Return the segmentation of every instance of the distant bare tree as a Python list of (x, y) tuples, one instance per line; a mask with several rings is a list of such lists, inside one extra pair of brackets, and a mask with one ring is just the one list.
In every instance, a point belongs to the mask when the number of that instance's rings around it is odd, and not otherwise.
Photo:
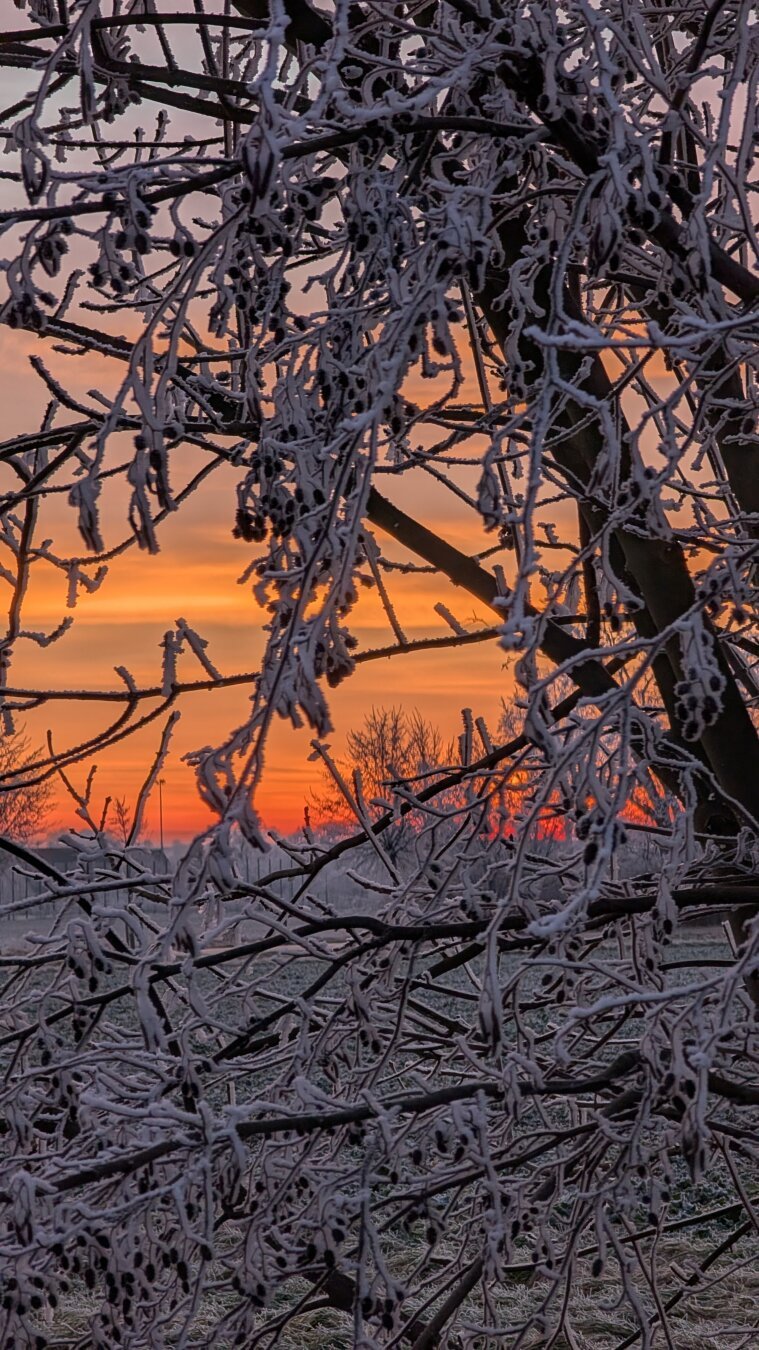
[[(1, 954), (0, 1344), (154, 1348), (328, 1344), (430, 1350), (595, 1350), (758, 1341), (757, 1309), (744, 1294), (756, 1236), (759, 1147), (759, 377), (759, 26), (748, 0), (224, 0), (18, 0), (17, 27), (0, 33), (2, 172), (0, 314), (39, 381), (40, 405), (0, 446), (1, 713), (7, 719), (49, 714), (51, 741), (29, 764), (0, 767), (0, 790), (64, 782), (77, 814), (77, 869), (65, 875), (23, 843), (0, 842), (38, 874), (34, 895), (1, 907), (7, 921), (52, 904), (53, 924)], [(194, 500), (211, 542), (224, 493), (260, 638), (252, 668), (220, 670), (192, 624), (168, 614), (159, 669), (142, 683), (122, 662), (110, 687), (66, 686), (55, 654), (115, 558), (154, 553)], [(463, 727), (452, 757), (426, 733), (388, 790), (373, 768), (334, 840), (306, 828), (253, 881), (236, 860), (271, 843), (262, 819), (274, 724), (310, 729), (314, 762), (325, 762), (344, 683), (371, 661), (396, 692), (421, 651), (445, 661), (455, 647)], [(121, 857), (91, 796), (95, 763), (155, 722), (159, 745), (132, 812), (141, 821), (187, 695), (233, 688), (248, 694), (244, 716), (213, 744), (202, 724), (189, 760), (209, 822), (168, 876)], [(521, 720), (492, 736), (477, 704), (481, 644), (495, 648)], [(354, 744), (370, 763), (393, 753), (393, 715)], [(39, 590), (60, 598), (60, 620), (41, 628), (29, 608)], [(420, 845), (395, 859), (385, 843), (408, 816)], [(656, 841), (644, 865), (628, 866), (633, 825)], [(724, 1292), (707, 1331), (697, 1322), (707, 1284)], [(719, 914), (719, 942), (681, 927)], [(368, 649), (357, 640), (366, 613), (384, 634)], [(65, 712), (75, 706), (92, 720), (83, 736)], [(418, 617), (431, 587), (429, 631)]]
[[(364, 812), (370, 821), (379, 819), (383, 813), (406, 801), (445, 773), (445, 765), (454, 761), (454, 747), (445, 745), (440, 731), (415, 708), (407, 711), (399, 706), (371, 708), (361, 726), (348, 731), (345, 757), (337, 763), (323, 750), (325, 787), (314, 794), (315, 805), (324, 819), (348, 824)], [(383, 843), (395, 858), (400, 854), (423, 817), (420, 813), (399, 815), (395, 827), (387, 831)]]
[(111, 803), (110, 812), (110, 821), (119, 841), (125, 846), (129, 843), (132, 821), (131, 811), (124, 797), (114, 797)]
[(0, 780), (2, 784), (0, 791), (0, 834), (14, 841), (30, 841), (38, 838), (43, 834), (49, 818), (52, 796), (52, 784), (48, 781), (36, 782), (34, 773), (29, 770), (41, 753), (22, 732), (17, 731), (0, 735)]

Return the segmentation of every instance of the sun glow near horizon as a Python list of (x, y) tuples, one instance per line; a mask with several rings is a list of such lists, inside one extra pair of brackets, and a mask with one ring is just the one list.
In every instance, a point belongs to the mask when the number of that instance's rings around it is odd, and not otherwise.
[[(180, 617), (208, 643), (208, 656), (223, 674), (256, 673), (263, 650), (267, 615), (253, 594), (251, 581), (240, 582), (257, 550), (233, 536), (235, 471), (221, 463), (199, 493), (159, 527), (160, 552), (148, 556), (129, 535), (123, 492), (103, 491), (102, 513), (107, 549), (121, 549), (107, 564), (108, 573), (93, 593), (80, 586), (75, 609), (68, 609), (66, 572), (40, 559), (33, 565), (25, 603), (25, 629), (49, 634), (69, 617), (73, 625), (55, 644), (54, 689), (116, 690), (123, 686), (113, 667), (124, 666), (140, 687), (160, 686), (162, 646), (166, 632)], [(511, 682), (505, 653), (490, 641), (478, 646), (476, 663), (469, 649), (419, 653), (362, 664), (338, 691), (329, 691), (338, 752), (348, 730), (359, 724), (366, 706), (401, 702), (407, 709), (419, 705), (448, 738), (459, 730), (461, 706), (470, 706), (494, 725)], [(164, 838), (188, 839), (213, 819), (197, 795), (193, 773), (182, 756), (219, 738), (244, 719), (251, 684), (181, 696), (181, 713), (164, 773)], [(265, 825), (285, 834), (299, 827), (318, 774), (309, 759), (312, 732), (276, 720), (267, 751), (260, 806)], [(385, 581), (408, 639), (451, 636), (449, 625), (434, 610), (440, 600), (470, 629), (492, 624), (492, 613), (440, 578), (423, 573), (404, 575), (398, 586), (391, 571)], [(462, 550), (474, 553), (492, 543), (473, 513), (417, 470), (404, 478), (404, 505)], [(134, 800), (156, 750), (160, 721), (98, 753), (92, 813), (109, 794)], [(116, 716), (112, 704), (81, 701), (49, 704), (24, 715), (24, 724), (36, 744), (43, 744), (50, 730), (57, 751), (85, 743)], [(394, 640), (376, 590), (361, 589), (351, 620), (361, 650), (385, 647)], [(16, 416), (28, 421), (30, 404), (40, 400), (39, 385), (28, 360), (40, 344), (30, 340), (5, 368), (2, 379), (13, 382)], [(55, 546), (85, 555), (65, 493), (46, 505)], [(34, 690), (39, 684), (40, 650), (32, 640), (17, 643), (9, 683), (13, 688)], [(73, 825), (75, 804), (57, 780), (50, 832)], [(177, 482), (187, 481), (204, 461), (192, 445), (177, 447)], [(201, 680), (206, 674), (188, 651), (178, 670), (182, 681)], [(86, 754), (67, 771), (80, 789), (91, 761)], [(157, 802), (150, 801), (145, 834), (157, 840)], [(14, 488), (14, 475), (3, 465), (0, 472), (7, 491)], [(407, 555), (389, 543), (387, 555), (408, 562)], [(81, 387), (87, 385), (82, 361), (75, 363)], [(112, 453), (117, 461), (119, 432)]]

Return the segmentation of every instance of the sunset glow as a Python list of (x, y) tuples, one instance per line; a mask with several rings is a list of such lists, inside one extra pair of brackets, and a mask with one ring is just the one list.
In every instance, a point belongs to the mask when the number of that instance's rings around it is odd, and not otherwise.
[[(256, 671), (263, 647), (265, 615), (241, 577), (256, 549), (233, 537), (235, 473), (221, 465), (198, 497), (187, 500), (177, 518), (168, 518), (160, 530), (161, 553), (153, 557), (140, 552), (124, 525), (124, 500), (103, 491), (108, 547), (126, 541), (127, 549), (108, 564), (108, 574), (96, 593), (80, 592), (72, 627), (56, 645), (55, 688), (112, 691), (120, 686), (113, 666), (126, 665), (140, 687), (160, 683), (161, 643), (166, 629), (181, 617), (208, 641), (208, 654), (224, 675)], [(468, 706), (494, 726), (512, 686), (506, 656), (492, 640), (471, 649), (421, 653), (363, 664), (331, 697), (335, 726), (333, 747), (338, 754), (347, 730), (359, 724), (367, 706), (395, 703), (421, 708), (448, 739), (459, 731), (461, 707)], [(164, 775), (164, 838), (188, 839), (211, 819), (196, 793), (193, 773), (181, 760), (188, 751), (219, 738), (245, 716), (247, 693), (245, 687), (186, 696)], [(261, 807), (266, 825), (284, 834), (300, 827), (317, 771), (309, 761), (311, 732), (277, 723), (268, 748)], [(452, 632), (433, 607), (441, 601), (468, 627), (491, 626), (493, 615), (465, 594), (429, 575), (406, 575), (396, 587), (391, 573), (386, 581), (408, 640)], [(6, 437), (28, 425), (30, 405), (44, 409), (39, 383), (28, 361), (42, 346), (36, 339), (0, 328), (0, 390), (7, 400)], [(474, 552), (492, 543), (470, 511), (432, 481), (407, 475), (403, 488), (420, 518), (464, 551)], [(94, 807), (108, 795), (135, 797), (155, 751), (160, 724), (154, 724), (98, 755)], [(109, 705), (75, 701), (57, 716), (55, 703), (24, 717), (31, 738), (41, 745), (51, 729), (57, 750), (79, 744), (109, 724)], [(24, 611), (27, 628), (50, 633), (67, 616), (65, 576), (47, 564), (34, 565)], [(375, 591), (361, 589), (353, 623), (362, 650), (385, 646), (394, 641)], [(10, 681), (13, 688), (34, 688), (41, 667), (40, 650), (32, 641), (19, 643)], [(46, 506), (60, 548), (62, 538), (73, 551), (82, 552), (70, 508), (62, 498)], [(102, 374), (101, 362), (58, 360), (83, 395)], [(58, 782), (50, 829), (68, 827), (74, 822), (74, 803)], [(200, 468), (203, 458), (189, 445), (182, 450), (178, 481)], [(188, 652), (180, 667), (180, 678), (191, 681), (205, 674)], [(145, 834), (157, 840), (157, 801), (150, 802)], [(70, 772), (81, 788), (91, 761), (86, 758)], [(10, 490), (14, 476), (3, 466), (3, 481)], [(391, 544), (387, 554), (406, 560)]]

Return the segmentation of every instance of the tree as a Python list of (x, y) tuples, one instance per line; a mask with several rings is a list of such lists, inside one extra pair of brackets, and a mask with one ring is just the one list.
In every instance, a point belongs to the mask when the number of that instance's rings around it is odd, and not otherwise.
[[(160, 771), (183, 692), (249, 684), (248, 719), (191, 758), (213, 825), (189, 847), (173, 878), (138, 876), (116, 932), (107, 895), (120, 885), (85, 793), (77, 798), (86, 868), (71, 879), (38, 862), (62, 918), (46, 942), (4, 959), (5, 1130), (0, 1176), (4, 1212), (4, 1340), (30, 1344), (64, 1286), (93, 1298), (88, 1334), (98, 1344), (297, 1344), (305, 1322), (332, 1310), (329, 1335), (357, 1346), (592, 1345), (582, 1301), (605, 1300), (604, 1345), (673, 1344), (700, 1274), (736, 1279), (756, 1217), (759, 743), (756, 728), (758, 461), (755, 317), (759, 278), (754, 219), (757, 56), (753, 9), (741, 0), (506, 4), (499, 0), (238, 0), (226, 6), (28, 2), (0, 52), (14, 90), (1, 117), (6, 133), (2, 322), (35, 338), (34, 366), (49, 403), (36, 426), (4, 442), (3, 575), (11, 597), (0, 665), (5, 709), (50, 708), (82, 698), (114, 715), (84, 743), (63, 741), (24, 770), (28, 787), (85, 764), (137, 728), (169, 718), (135, 815)], [(396, 813), (364, 818), (327, 846), (309, 833), (286, 843), (292, 862), (250, 885), (234, 874), (236, 837), (266, 847), (257, 801), (274, 717), (311, 726), (320, 758), (343, 682), (368, 659), (408, 670), (418, 651), (500, 642), (524, 725), (495, 744), (476, 707), (466, 711), (456, 760), (400, 807), (422, 815), (432, 847), (412, 865), (354, 871), (366, 903), (339, 914), (316, 883), (367, 841), (380, 856)], [(100, 584), (116, 551), (159, 550), (163, 524), (222, 471), (235, 477), (234, 530), (250, 548), (249, 581), (265, 615), (265, 652), (256, 671), (219, 672), (201, 636), (180, 620), (167, 631), (159, 680), (141, 687), (126, 670), (108, 691), (11, 683), (17, 649), (35, 640), (52, 659), (68, 625), (40, 635), (22, 625), (30, 576), (67, 581), (67, 603)], [(407, 639), (404, 586), (417, 568), (436, 573), (449, 634)], [(424, 516), (427, 476), (486, 532), (467, 552)], [(353, 628), (361, 586), (372, 586), (388, 620), (387, 645), (360, 651)], [(655, 867), (620, 880), (627, 835), (640, 825), (658, 841)], [(725, 943), (681, 942), (682, 921), (726, 915)], [(101, 493), (123, 483), (124, 536), (100, 519)], [(516, 782), (521, 804), (506, 832), (491, 828), (494, 808)], [(666, 1255), (681, 1231), (698, 1240), (695, 1275)], [(451, 610), (464, 599), (492, 612), (492, 628), (464, 626)], [(64, 501), (76, 512), (82, 547), (54, 542)], [(534, 849), (545, 815), (562, 822), (562, 847)], [(83, 395), (82, 362), (96, 354), (101, 387)], [(651, 804), (647, 822), (628, 818), (636, 793)], [(189, 474), (186, 447), (206, 458)]]
[[(365, 716), (363, 725), (348, 732), (345, 760), (336, 763), (324, 749), (324, 788), (315, 794), (315, 803), (320, 813), (328, 822), (353, 823), (358, 815), (365, 824), (400, 806), (417, 792), (446, 771), (439, 766), (454, 761), (453, 746), (445, 748), (440, 731), (415, 708), (408, 712), (398, 706), (373, 708)], [(386, 831), (383, 845), (393, 859), (400, 856), (424, 817), (414, 812), (399, 816), (395, 828)]]
[(0, 737), (0, 772), (3, 782), (3, 790), (0, 794), (0, 834), (13, 841), (28, 841), (36, 839), (42, 834), (49, 813), (52, 793), (49, 782), (27, 781), (29, 767), (42, 753), (32, 745), (28, 737), (18, 731), (10, 731)]
[(126, 847), (130, 841), (131, 826), (132, 822), (131, 811), (124, 797), (115, 797), (111, 804), (110, 819), (118, 840)]

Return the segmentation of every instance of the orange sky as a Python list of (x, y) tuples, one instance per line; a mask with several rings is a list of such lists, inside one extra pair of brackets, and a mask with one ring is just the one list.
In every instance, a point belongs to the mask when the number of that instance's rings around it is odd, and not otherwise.
[[(248, 588), (237, 581), (256, 548), (232, 537), (236, 472), (224, 466), (160, 528), (161, 553), (153, 558), (132, 547), (112, 563), (100, 591), (79, 598), (72, 629), (53, 646), (43, 650), (27, 640), (18, 644), (10, 681), (14, 687), (113, 688), (119, 684), (112, 667), (125, 664), (140, 685), (159, 683), (162, 634), (181, 616), (209, 642), (209, 657), (224, 674), (256, 669), (263, 648), (262, 613)], [(373, 703), (417, 706), (449, 736), (457, 731), (461, 706), (471, 706), (495, 727), (501, 697), (510, 687), (502, 654), (494, 641), (468, 649), (418, 654), (364, 664), (330, 697), (336, 729), (330, 744), (339, 755), (346, 733)], [(246, 715), (245, 688), (186, 696), (165, 773), (164, 816), (166, 838), (187, 838), (208, 820), (182, 754), (219, 739)], [(286, 833), (303, 823), (303, 806), (318, 770), (308, 761), (311, 734), (278, 721), (269, 742), (260, 808), (266, 824)], [(408, 638), (451, 633), (432, 607), (441, 599), (465, 624), (476, 618), (489, 625), (493, 616), (464, 593), (429, 576), (392, 577), (387, 581)], [(493, 542), (478, 529), (475, 516), (434, 481), (409, 474), (403, 481), (381, 483), (384, 490), (459, 547), (474, 551)], [(29, 355), (44, 349), (38, 340), (0, 327), (0, 394), (5, 412), (3, 435), (34, 428), (43, 405), (39, 383), (29, 365)], [(98, 809), (106, 793), (133, 799), (158, 744), (159, 722), (100, 755), (93, 801)], [(26, 716), (26, 726), (37, 744), (51, 727), (57, 749), (79, 743), (107, 724), (109, 708), (91, 704), (53, 704)], [(24, 628), (52, 631), (67, 613), (65, 578), (44, 563), (35, 565), (24, 610)], [(393, 639), (374, 592), (363, 591), (352, 624), (362, 648), (386, 645)], [(53, 535), (57, 551), (83, 551), (71, 510), (61, 496), (46, 506), (45, 524), (37, 536)], [(104, 490), (103, 519), (108, 546), (128, 536), (122, 492)], [(83, 398), (104, 373), (101, 361), (86, 359), (65, 362), (68, 384)], [(59, 791), (51, 826), (73, 824), (73, 803)], [(187, 474), (204, 462), (202, 453), (189, 446), (180, 452)], [(179, 670), (184, 679), (203, 678), (199, 664), (188, 654)], [(19, 486), (8, 467), (0, 466), (2, 490)], [(78, 786), (83, 786), (90, 759), (70, 771)], [(157, 835), (157, 802), (148, 811), (148, 835)], [(46, 360), (62, 374), (62, 360), (46, 353)], [(401, 558), (398, 548), (389, 543), (388, 555)]]
[[(160, 682), (161, 638), (180, 616), (209, 641), (208, 655), (223, 674), (256, 669), (263, 649), (263, 615), (248, 587), (237, 580), (258, 548), (232, 537), (237, 471), (223, 466), (160, 528), (161, 553), (151, 558), (134, 545), (113, 562), (99, 592), (80, 597), (73, 628), (53, 646), (43, 650), (27, 640), (18, 644), (11, 677), (13, 687), (116, 688), (115, 665), (126, 665), (140, 685)], [(502, 652), (495, 641), (458, 650), (428, 652), (367, 663), (329, 697), (336, 729), (329, 742), (339, 756), (346, 734), (372, 705), (396, 703), (418, 708), (449, 737), (459, 729), (461, 707), (469, 706), (495, 730), (502, 696), (508, 698), (513, 685)], [(218, 741), (245, 718), (247, 691), (239, 688), (185, 696), (165, 773), (164, 818), (166, 839), (190, 837), (209, 821), (182, 756), (194, 748)], [(45, 350), (45, 359), (76, 395), (86, 400), (92, 386), (112, 390), (119, 373), (99, 358), (68, 359), (50, 354), (50, 344), (0, 327), (0, 396), (5, 413), (3, 436), (36, 427), (44, 401), (28, 356)], [(258, 802), (265, 824), (286, 834), (299, 826), (318, 769), (308, 761), (311, 733), (277, 721), (269, 741), (264, 782)], [(380, 479), (381, 490), (459, 547), (472, 553), (491, 544), (472, 511), (428, 476), (416, 470), (399, 480)], [(408, 638), (451, 633), (433, 609), (441, 599), (466, 626), (492, 623), (492, 614), (461, 591), (431, 576), (389, 576), (386, 580)], [(93, 803), (97, 814), (107, 793), (133, 800), (157, 746), (161, 723), (157, 722), (99, 756)], [(57, 750), (78, 743), (108, 724), (108, 706), (75, 703), (50, 705), (27, 716), (26, 725), (36, 744), (52, 729)], [(66, 614), (65, 577), (45, 564), (34, 567), (24, 612), (24, 627), (50, 632)], [(375, 592), (363, 591), (351, 620), (362, 649), (387, 645), (393, 639)], [(72, 512), (61, 495), (45, 505), (45, 524), (36, 537), (51, 535), (59, 552), (84, 552)], [(122, 486), (105, 486), (101, 511), (107, 547), (129, 537)], [(206, 461), (202, 451), (183, 446), (175, 455), (175, 487)], [(58, 790), (51, 828), (74, 824), (72, 800)], [(179, 673), (184, 680), (204, 677), (194, 657), (186, 655)], [(147, 817), (147, 835), (158, 838), (157, 801), (152, 801)], [(114, 437), (114, 463), (129, 456), (129, 438)], [(0, 465), (2, 491), (19, 485), (7, 466)], [(78, 787), (85, 782), (89, 758), (70, 771)], [(382, 540), (390, 557), (404, 557), (392, 541)], [(459, 395), (478, 401), (473, 384)], [(560, 564), (556, 554), (545, 558), (552, 567)], [(76, 415), (62, 412), (61, 422)]]
[[(236, 583), (255, 549), (232, 537), (236, 472), (224, 468), (160, 530), (161, 554), (150, 558), (133, 547), (114, 562), (99, 593), (81, 598), (72, 630), (46, 651), (27, 641), (19, 643), (10, 678), (14, 685), (96, 688), (115, 687), (114, 665), (126, 665), (139, 683), (157, 683), (160, 671), (160, 639), (180, 615), (209, 641), (209, 656), (225, 675), (256, 667), (263, 647), (262, 616), (248, 588)], [(458, 650), (420, 654), (365, 664), (330, 697), (336, 731), (330, 743), (339, 755), (347, 732), (373, 703), (417, 706), (449, 736), (458, 729), (461, 706), (470, 706), (495, 729), (501, 697), (510, 694), (511, 681), (496, 641)], [(100, 357), (66, 358), (50, 354), (50, 343), (0, 327), (0, 399), (4, 414), (1, 439), (37, 426), (47, 396), (28, 362), (32, 353), (42, 354), (70, 390), (87, 401), (90, 388), (114, 391), (122, 373)], [(191, 749), (220, 739), (246, 715), (244, 689), (186, 696), (165, 774), (164, 816), (167, 838), (189, 837), (207, 822), (189, 771), (180, 758)], [(286, 833), (299, 825), (315, 770), (308, 760), (310, 735), (278, 722), (269, 742), (266, 774), (259, 804), (265, 823)], [(415, 474), (379, 485), (414, 515), (471, 553), (492, 543), (471, 511), (428, 477)], [(408, 638), (451, 632), (432, 609), (440, 599), (466, 624), (475, 617), (490, 625), (493, 617), (464, 594), (432, 577), (388, 578)], [(158, 742), (159, 727), (156, 723), (100, 757), (94, 800), (98, 808), (107, 793), (133, 799)], [(92, 704), (56, 705), (29, 714), (26, 724), (36, 743), (52, 728), (57, 748), (78, 743), (104, 725), (107, 711)], [(48, 567), (35, 567), (24, 613), (24, 627), (51, 631), (65, 615), (65, 580)], [(386, 644), (392, 639), (373, 592), (363, 592), (352, 623), (362, 648)], [(60, 551), (84, 551), (64, 497), (45, 507), (51, 523), (45, 527)], [(103, 491), (103, 522), (109, 546), (127, 536), (123, 492)], [(73, 805), (59, 793), (51, 825), (62, 828), (73, 823)], [(180, 450), (179, 482), (204, 460), (189, 446)], [(6, 465), (0, 465), (0, 490), (17, 490), (18, 481)], [(187, 680), (203, 675), (190, 655), (179, 671)], [(183, 115), (174, 119), (183, 133), (201, 121)], [(148, 833), (157, 836), (157, 805), (151, 802)], [(89, 760), (71, 771), (78, 785), (84, 784)], [(479, 400), (474, 380), (458, 397)], [(14, 83), (26, 89), (29, 72), (20, 72)], [(98, 324), (97, 315), (80, 315), (87, 323)], [(152, 107), (144, 114), (151, 123), (157, 111)], [(648, 375), (661, 365), (658, 353)], [(60, 422), (77, 416), (63, 411)], [(402, 556), (388, 544), (389, 556)], [(559, 565), (555, 554), (545, 561)]]

